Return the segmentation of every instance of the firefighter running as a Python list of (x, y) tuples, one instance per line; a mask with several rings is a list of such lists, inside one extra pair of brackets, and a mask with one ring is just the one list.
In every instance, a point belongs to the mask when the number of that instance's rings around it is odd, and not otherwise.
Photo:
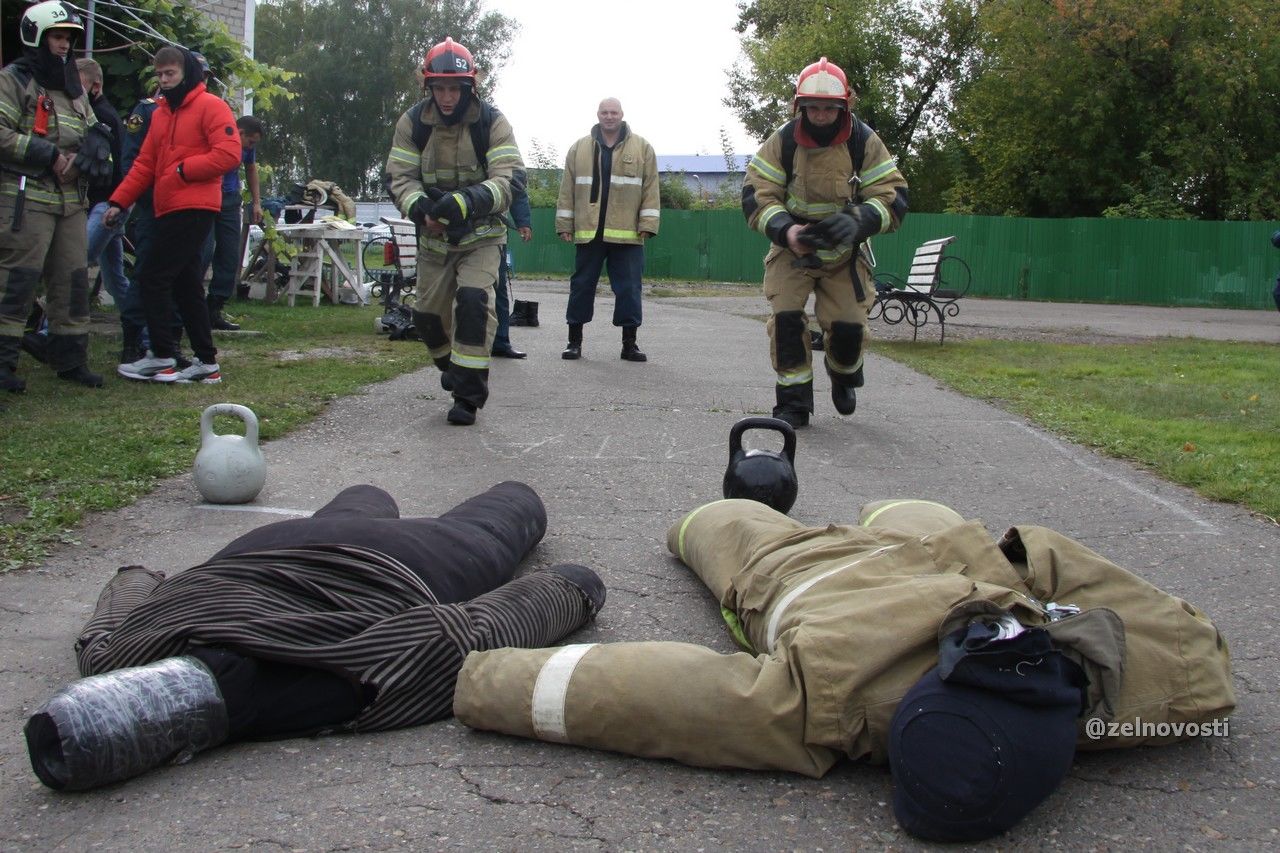
[(833, 405), (842, 416), (855, 412), (857, 388), (862, 386), (867, 315), (875, 296), (870, 267), (860, 247), (870, 236), (896, 230), (908, 211), (907, 185), (893, 158), (875, 132), (853, 115), (854, 98), (843, 71), (824, 57), (804, 69), (798, 77), (793, 108), (796, 117), (773, 133), (750, 162), (744, 180), (742, 206), (749, 225), (774, 243), (765, 257), (764, 292), (772, 313), (767, 325), (777, 382), (774, 415), (796, 427), (806, 426), (813, 410), (813, 372), (806, 306), (810, 293), (816, 294), (815, 313), (826, 337), (825, 366), (831, 380)]
[(450, 424), (471, 425), (488, 398), (488, 373), (497, 322), (494, 289), (507, 234), (502, 215), (511, 204), (513, 183), (524, 184), (523, 164), (509, 121), (475, 94), (476, 70), (470, 51), (449, 38), (427, 51), (422, 70), (428, 97), (403, 114), (397, 122), (386, 167), (388, 188), (401, 212), (418, 227), (418, 281), (414, 323), (434, 362), (442, 371), (441, 386), (452, 394), (455, 401), (447, 416)]

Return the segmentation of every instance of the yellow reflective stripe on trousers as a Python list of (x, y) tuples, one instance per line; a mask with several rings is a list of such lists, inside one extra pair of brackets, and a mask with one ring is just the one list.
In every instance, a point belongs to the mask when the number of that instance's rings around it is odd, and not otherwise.
[(486, 369), (490, 366), (491, 360), (488, 356), (473, 356), (462, 354), (455, 349), (450, 352), (451, 362), (455, 365), (462, 367), (476, 369)]
[(703, 510), (709, 507), (723, 502), (728, 499), (721, 499), (703, 505), (696, 508), (687, 515), (682, 523), (678, 534), (677, 549), (678, 555), (682, 561), (686, 561), (684, 548), (685, 534), (688, 526), (694, 517)]
[(812, 382), (813, 378), (813, 374), (812, 370), (799, 371), (801, 372), (783, 373), (779, 372), (777, 375), (777, 385), (786, 386), (800, 385)]
[(575, 669), (585, 654), (597, 644), (591, 643), (564, 646), (555, 652), (543, 665), (535, 681), (531, 699), (531, 722), (536, 737), (544, 741), (568, 742), (565, 707), (568, 687)]
[(907, 505), (916, 504), (920, 504), (949, 510), (952, 508), (937, 502), (920, 499), (903, 499), (905, 500), (895, 501), (877, 509), (861, 522), (861, 526), (868, 526), (873, 523), (875, 519), (888, 510)]
[(895, 545), (881, 547), (846, 564), (831, 569), (801, 583), (782, 597), (771, 614), (767, 625), (766, 636), (766, 642), (767, 652), (774, 652), (779, 625), (788, 608), (798, 597), (821, 581), (837, 573), (854, 566), (889, 549), (899, 547)]

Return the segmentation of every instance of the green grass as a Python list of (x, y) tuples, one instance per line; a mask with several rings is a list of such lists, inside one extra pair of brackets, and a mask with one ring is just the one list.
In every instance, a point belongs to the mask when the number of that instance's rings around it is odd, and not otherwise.
[(1280, 346), (1179, 339), (1127, 345), (1049, 344), (991, 340), (949, 342), (943, 347), (897, 342), (879, 342), (875, 350), (944, 382), (963, 394), (989, 400), (1077, 443), (1144, 465), (1167, 479), (1190, 487), (1208, 498), (1239, 503), (1274, 520), (1280, 516)]
[[(417, 369), (427, 362), (424, 348), (416, 342), (393, 342), (374, 334), (373, 321), (381, 312), (380, 306), (265, 306), (258, 303), (233, 303), (231, 313), (243, 318), (244, 327), (264, 334), (216, 337), (225, 377), (220, 385), (167, 386), (129, 382), (114, 375), (119, 335), (93, 334), (90, 366), (108, 374), (105, 389), (93, 390), (70, 386), (24, 354), (19, 372), (27, 378), (28, 392), (0, 399), (0, 573), (39, 561), (52, 543), (71, 540), (85, 512), (126, 506), (153, 488), (157, 480), (191, 469), (199, 444), (199, 417), (205, 407), (218, 401), (247, 404), (257, 415), (262, 439), (276, 438), (312, 419), (330, 401), (356, 392), (361, 386)], [(243, 431), (233, 419), (218, 419), (218, 432)]]

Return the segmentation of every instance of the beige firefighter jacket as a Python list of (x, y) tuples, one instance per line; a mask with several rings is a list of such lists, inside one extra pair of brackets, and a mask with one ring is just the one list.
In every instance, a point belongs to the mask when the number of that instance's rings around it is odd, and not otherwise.
[[(632, 133), (623, 121), (619, 141), (614, 148), (602, 239), (607, 243), (642, 244), (644, 233), (658, 235), (660, 211), (659, 177), (654, 149), (644, 138)], [(578, 140), (569, 149), (558, 195), (555, 228), (558, 234), (570, 233), (577, 244), (591, 242), (600, 230), (601, 162), (599, 125), (590, 134)]]
[[(0, 183), (0, 203), (12, 208), (16, 200), (21, 176), (27, 175), (25, 204), (27, 208), (60, 215), (73, 214), (87, 209), (83, 181), (77, 177), (65, 183), (57, 179), (50, 167), (51, 145), (72, 157), (77, 152), (88, 128), (98, 123), (86, 95), (73, 99), (61, 90), (45, 90), (32, 78), (25, 80), (10, 69), (0, 72)], [(49, 118), (47, 135), (42, 137), (33, 133), (38, 99), (42, 92), (50, 97), (53, 107)]]
[(443, 236), (430, 235), (423, 229), (418, 248), (439, 254), (471, 250), (479, 246), (506, 243), (506, 228), (502, 215), (511, 206), (511, 180), (517, 172), (523, 173), (524, 165), (509, 121), (500, 113), (495, 112), (489, 134), (489, 146), (486, 154), (487, 166), (482, 168), (469, 127), (481, 118), (480, 102), (472, 97), (463, 120), (453, 125), (446, 125), (434, 104), (430, 100), (421, 112), (422, 121), (433, 128), (420, 152), (413, 138), (413, 119), (409, 110), (397, 120), (386, 168), (389, 189), (401, 213), (407, 218), (411, 207), (433, 187), (448, 191), (481, 184), (493, 195), (493, 207), (489, 213), (470, 219), (472, 230), (454, 246)]
[[(471, 727), (707, 766), (786, 770), (820, 777), (842, 756), (885, 763), (892, 714), (903, 695), (937, 662), (939, 639), (977, 613), (1009, 612), (1025, 625), (1042, 625), (1089, 677), (1087, 709), (1081, 716), (1080, 748), (1108, 748), (1162, 742), (1157, 738), (1086, 737), (1084, 721), (1205, 722), (1228, 715), (1235, 704), (1226, 644), (1204, 614), (1060, 534), (1040, 527), (1014, 527), (998, 548), (979, 522), (957, 523), (959, 516), (937, 505), (933, 523), (916, 526), (893, 519), (898, 503), (864, 509), (864, 526), (807, 527), (756, 502), (726, 499), (696, 509), (669, 530), (668, 547), (706, 582), (756, 653), (720, 654), (704, 647), (676, 642), (588, 644), (538, 650), (505, 649), (469, 654), (459, 675), (453, 711)], [(1050, 622), (1051, 605), (1080, 607), (1081, 613)]]
[[(880, 234), (897, 230), (906, 212), (906, 181), (880, 137), (872, 130), (865, 139), (862, 172), (855, 177), (848, 145), (842, 142), (818, 149), (796, 144), (789, 180), (783, 162), (783, 127), (773, 133), (749, 162), (744, 178), (749, 193), (744, 195), (744, 208), (749, 226), (763, 234), (773, 242), (768, 259), (786, 250), (775, 239), (780, 225), (793, 220), (800, 224), (818, 221), (841, 210), (850, 202), (869, 205), (880, 218)], [(829, 271), (848, 265), (853, 247), (818, 250), (817, 255)], [(863, 280), (869, 282), (870, 268), (862, 258)], [(751, 191), (755, 194), (752, 203), (746, 203)]]

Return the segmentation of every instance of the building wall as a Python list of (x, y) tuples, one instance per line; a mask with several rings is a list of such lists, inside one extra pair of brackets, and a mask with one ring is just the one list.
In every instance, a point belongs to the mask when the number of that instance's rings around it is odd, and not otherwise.
[(209, 16), (226, 24), (231, 35), (244, 43), (246, 36), (246, 6), (255, 0), (207, 0), (201, 6), (202, 10)]

